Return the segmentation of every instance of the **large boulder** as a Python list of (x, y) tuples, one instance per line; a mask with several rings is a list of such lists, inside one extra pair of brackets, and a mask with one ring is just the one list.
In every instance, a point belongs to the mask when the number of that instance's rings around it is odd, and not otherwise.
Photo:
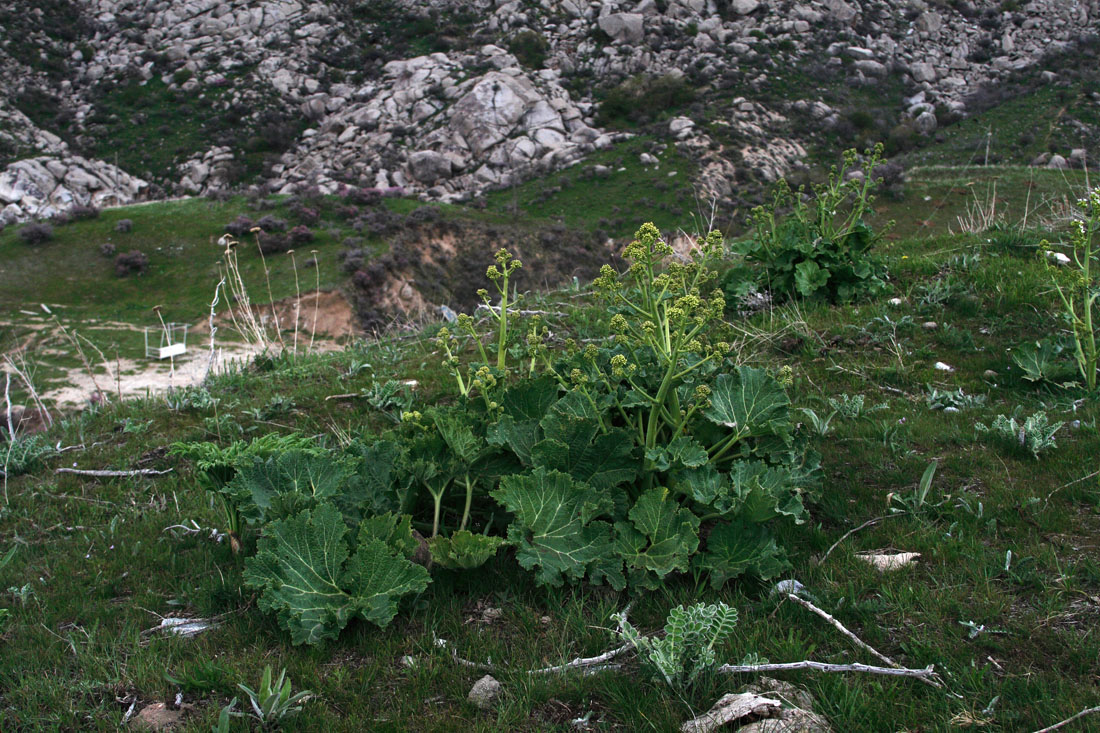
[(526, 77), (514, 77), (498, 72), (491, 72), (469, 83), (468, 91), (453, 105), (450, 127), (462, 137), (474, 155), (478, 156), (507, 137), (525, 115), (542, 97)]
[(422, 183), (431, 184), (441, 179), (448, 178), (452, 175), (452, 163), (450, 159), (442, 154), (434, 151), (426, 150), (415, 152), (409, 155), (409, 169), (413, 178)]
[(751, 13), (757, 9), (760, 5), (759, 0), (731, 0), (730, 9), (738, 15), (746, 15)]
[(644, 38), (644, 15), (637, 13), (611, 13), (598, 19), (598, 26), (614, 40), (621, 43), (638, 43)]

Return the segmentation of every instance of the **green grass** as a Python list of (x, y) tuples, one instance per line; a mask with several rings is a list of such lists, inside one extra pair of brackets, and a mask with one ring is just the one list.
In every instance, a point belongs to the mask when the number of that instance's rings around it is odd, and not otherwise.
[[(571, 227), (604, 231), (615, 238), (633, 234), (639, 222), (631, 212), (642, 211), (661, 228), (672, 230), (681, 226), (691, 231), (693, 215), (702, 204), (695, 200), (691, 179), (696, 166), (672, 146), (658, 155), (659, 165), (646, 167), (640, 161), (640, 155), (651, 150), (657, 141), (647, 136), (638, 136), (595, 153), (571, 168), (486, 196), (486, 210), (504, 216), (520, 215), (535, 222), (556, 219)], [(606, 177), (597, 176), (594, 169), (597, 165), (610, 169)]]
[[(507, 552), (477, 573), (434, 572), (433, 584), (385, 630), (354, 623), (337, 642), (316, 648), (294, 648), (241, 584), (241, 561), (208, 536), (219, 515), (195, 484), (189, 467), (157, 452), (175, 440), (216, 440), (215, 415), (224, 439), (295, 429), (328, 441), (377, 429), (383, 419), (359, 401), (324, 400), (392, 377), (419, 379), (417, 399), (430, 405), (448, 394), (435, 349), (427, 333), (303, 359), (270, 361), (210, 383), (217, 407), (171, 409), (160, 399), (134, 401), (78, 416), (49, 435), (50, 443), (86, 446), (55, 458), (35, 474), (9, 479), (0, 513), (0, 554), (15, 545), (16, 557), (0, 573), (0, 606), (12, 612), (2, 636), (0, 728), (114, 730), (127, 708), (173, 697), (178, 689), (163, 676), (213, 664), (211, 688), (184, 691), (184, 700), (197, 706), (186, 730), (207, 730), (240, 681), (254, 686), (264, 666), (286, 667), (295, 687), (318, 693), (289, 730), (570, 730), (570, 720), (590, 713), (594, 729), (671, 730), (751, 679), (705, 678), (681, 698), (652, 681), (630, 660), (621, 672), (529, 678), (520, 671), (611, 648), (609, 615), (629, 600), (602, 587), (538, 588)], [(836, 731), (947, 730), (969, 725), (996, 731), (1034, 730), (1095, 704), (1100, 642), (1095, 633), (1100, 592), (1100, 489), (1096, 477), (1098, 403), (1077, 391), (1031, 385), (1017, 377), (1009, 350), (1058, 328), (1041, 262), (980, 236), (950, 236), (912, 225), (884, 248), (894, 291), (879, 301), (835, 307), (810, 302), (735, 322), (751, 337), (740, 340), (742, 361), (794, 368), (793, 403), (820, 409), (826, 397), (857, 393), (886, 408), (856, 420), (834, 420), (831, 434), (813, 439), (825, 459), (825, 488), (808, 524), (778, 528), (794, 566), (792, 573), (824, 607), (867, 642), (905, 666), (937, 665), (947, 684), (945, 691), (886, 677), (785, 675), (809, 690)], [(751, 651), (776, 662), (809, 658), (836, 663), (871, 660), (806, 610), (770, 597), (766, 585), (741, 581), (713, 591), (689, 577), (675, 579), (638, 600), (630, 619), (646, 632), (659, 629), (669, 608), (681, 603), (724, 601), (740, 609), (740, 624), (719, 657), (736, 663)], [(1058, 433), (1058, 448), (1039, 460), (979, 440), (973, 426), (1018, 407), (1081, 423)], [(531, 307), (567, 313), (547, 318), (555, 335), (597, 339), (606, 334), (606, 314), (572, 292), (535, 297)], [(469, 688), (482, 673), (462, 667), (434, 646), (433, 636), (445, 637), (464, 657), (501, 663), (506, 696), (494, 712), (481, 712), (465, 701)], [(940, 463), (928, 501), (920, 510), (884, 519), (849, 536), (822, 564), (817, 561), (844, 533), (889, 512), (889, 495), (911, 496), (927, 464)], [(52, 474), (53, 467), (75, 464), (83, 468), (173, 467), (174, 472), (155, 479), (94, 480)], [(191, 640), (148, 633), (162, 615), (219, 617), (220, 626)], [(853, 553), (883, 548), (920, 552), (921, 560), (908, 570), (879, 574)], [(953, 415), (927, 409), (928, 387), (988, 396), (986, 404)], [(172, 204), (197, 227), (218, 227), (230, 210), (204, 202)], [(909, 190), (950, 191), (959, 181), (924, 173)], [(291, 412), (269, 417), (254, 410), (281, 398), (293, 401)], [(929, 218), (921, 196), (910, 199), (911, 218)], [(193, 520), (206, 529), (191, 535), (167, 528)], [(482, 622), (484, 608), (500, 608), (499, 619)], [(956, 367), (950, 375), (932, 368), (937, 360)], [(105, 216), (88, 230), (111, 231)], [(970, 637), (971, 622), (987, 630)]]

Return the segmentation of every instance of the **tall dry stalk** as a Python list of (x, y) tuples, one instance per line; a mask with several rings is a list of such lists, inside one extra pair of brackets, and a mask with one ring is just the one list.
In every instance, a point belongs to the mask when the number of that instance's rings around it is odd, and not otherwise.
[(287, 252), (291, 259), (294, 276), (296, 296), (295, 307), (295, 316), (293, 340), (293, 351), (295, 358), (297, 355), (297, 344), (298, 340), (301, 297), (297, 267), (293, 248)]
[[(163, 318), (160, 305), (153, 306), (153, 311), (157, 314), (166, 342), (170, 347), (172, 344), (171, 333)], [(170, 355), (170, 386), (174, 381), (175, 374), (174, 369), (174, 355)]]
[(317, 260), (318, 251), (314, 249), (311, 252), (315, 263), (314, 267), (315, 271), (315, 285), (314, 312), (308, 353), (312, 353), (314, 341), (317, 329), (317, 324), (319, 308), (320, 285), (319, 268), (319, 263)]
[(248, 343), (258, 347), (263, 353), (269, 349), (270, 343), (266, 331), (253, 311), (247, 289), (241, 275), (237, 255), (238, 242), (226, 236), (225, 240), (226, 247), (223, 263), (222, 280), (228, 286), (229, 313), (235, 329)]
[(215, 321), (216, 308), (220, 300), (220, 291), (224, 288), (226, 281), (224, 274), (215, 288), (215, 292), (210, 307), (209, 323), (210, 333), (210, 354), (207, 366), (202, 380), (202, 384), (206, 382), (213, 368), (215, 359), (216, 349), (216, 343), (215, 339), (217, 328)]
[[(73, 346), (81, 360), (85, 370), (91, 381), (98, 397), (104, 401), (109, 401), (107, 394), (100, 388), (93, 369), (79, 341), (68, 328), (62, 325), (55, 314), (51, 314), (53, 322), (62, 335), (66, 337)], [(110, 371), (108, 367), (108, 376)]]
[(285, 351), (285, 345), (283, 339), (270, 281), (269, 270), (266, 263), (266, 258), (261, 247), (259, 237), (260, 227), (254, 227), (251, 231), (255, 237), (256, 245), (260, 255), (265, 277), (268, 297), (275, 326), (276, 335), (282, 347)]
[[(994, 227), (1003, 217), (1003, 212), (999, 217), (997, 209), (997, 180), (993, 179), (991, 187), (987, 187), (986, 196), (984, 200), (980, 198), (974, 189), (973, 184), (970, 184), (971, 188), (972, 199), (967, 205), (965, 213), (956, 217), (960, 233), (978, 234), (983, 233)], [(949, 233), (955, 233), (949, 226)]]

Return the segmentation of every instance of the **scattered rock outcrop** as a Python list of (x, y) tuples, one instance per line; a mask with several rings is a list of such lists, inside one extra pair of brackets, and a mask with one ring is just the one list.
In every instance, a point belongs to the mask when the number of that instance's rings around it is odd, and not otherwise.
[[(736, 145), (702, 128), (703, 114), (687, 110), (664, 131), (671, 139), (706, 154), (700, 179), (707, 190), (722, 191), (740, 169), (768, 181), (800, 164), (807, 142), (785, 120), (800, 104), (825, 129), (839, 120), (807, 86), (804, 100), (756, 101), (747, 90), (765, 92), (783, 69), (814, 65), (857, 87), (899, 76), (907, 90), (896, 110), (917, 135), (935, 135), (944, 113), (965, 114), (968, 95), (1036, 64), (1045, 53), (1068, 49), (1080, 35), (1095, 31), (1100, 14), (1099, 0), (941, 3), (915, 0), (900, 5), (882, 0), (543, 0), (536, 4), (513, 0), (400, 0), (392, 4), (355, 6), (323, 0), (92, 0), (45, 5), (15, 0), (18, 23), (0, 31), (0, 162), (8, 187), (24, 193), (5, 210), (7, 219), (45, 216), (72, 201), (126, 202), (156, 190), (196, 194), (232, 186), (244, 175), (263, 177), (274, 191), (292, 192), (306, 185), (334, 191), (340, 184), (403, 189), (430, 199), (455, 200), (577, 162), (616, 138), (597, 124), (599, 100), (605, 90), (636, 75), (673, 76), (714, 99), (734, 76), (747, 100), (733, 102)], [(136, 98), (144, 86), (166, 103), (190, 106), (173, 125), (212, 122), (202, 136), (184, 135), (169, 167), (115, 171), (88, 152), (110, 148), (109, 130), (144, 121), (146, 111), (103, 104), (119, 88)], [(67, 168), (50, 182), (10, 168), (16, 161), (47, 157)], [(39, 59), (12, 53), (11, 37), (18, 34), (22, 49), (39, 48)], [(161, 134), (177, 135), (171, 124)]]

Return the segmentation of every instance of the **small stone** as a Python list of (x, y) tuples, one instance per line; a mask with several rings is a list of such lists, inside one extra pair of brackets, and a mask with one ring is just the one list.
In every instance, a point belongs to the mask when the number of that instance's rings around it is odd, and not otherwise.
[(983, 372), (983, 377), (986, 379), (994, 379), (999, 376), (997, 372), (990, 369), (988, 369)]
[(408, 655), (403, 655), (400, 660), (400, 664), (403, 668), (411, 670), (417, 668), (419, 664), (416, 658), (412, 656)]
[(953, 414), (961, 412), (958, 407), (948, 406), (943, 409), (944, 414), (945, 413)]
[(499, 699), (502, 692), (502, 684), (490, 675), (485, 675), (474, 684), (468, 695), (468, 701), (480, 709), (485, 710), (489, 710), (493, 708)]
[(896, 307), (903, 305), (903, 301), (900, 297), (895, 297), (888, 301), (889, 305)]
[(934, 364), (934, 368), (940, 371), (944, 371), (952, 374), (955, 370), (954, 368), (943, 362), (939, 361)]
[(932, 331), (938, 329), (938, 324), (933, 321), (927, 321), (922, 324), (922, 328), (925, 330)]

